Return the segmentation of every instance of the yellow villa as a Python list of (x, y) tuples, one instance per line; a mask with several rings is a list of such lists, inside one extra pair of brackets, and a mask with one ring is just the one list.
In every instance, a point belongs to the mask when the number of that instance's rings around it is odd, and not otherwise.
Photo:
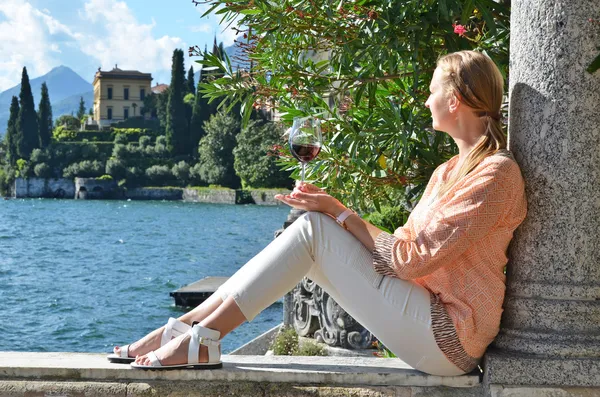
[(93, 83), (94, 91), (94, 103), (93, 108), (94, 116), (94, 120), (101, 128), (115, 122), (121, 121), (131, 117), (141, 116), (140, 110), (143, 106), (143, 101), (146, 95), (151, 94), (151, 87), (152, 77), (150, 73), (144, 73), (132, 70), (121, 70), (115, 64), (115, 68), (110, 71), (103, 71), (99, 68), (95, 75)]

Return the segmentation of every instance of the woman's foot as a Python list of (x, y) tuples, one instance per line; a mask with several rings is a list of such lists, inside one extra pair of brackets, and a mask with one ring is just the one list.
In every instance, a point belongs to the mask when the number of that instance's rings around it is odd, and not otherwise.
[[(153, 331), (147, 335), (145, 337), (130, 345), (127, 350), (127, 355), (131, 358), (141, 355), (146, 354), (151, 351), (155, 350), (169, 342), (170, 340), (187, 332), (191, 329), (191, 325), (174, 318), (170, 318), (166, 325)], [(114, 352), (118, 357), (125, 356), (124, 351), (122, 354), (122, 347), (118, 346), (114, 348)]]
[[(184, 364), (188, 363), (188, 349), (191, 337), (189, 334), (185, 334), (173, 339), (165, 345), (154, 351), (162, 366), (166, 366)], [(198, 357), (198, 363), (207, 363), (209, 359), (208, 347), (201, 344), (200, 347)], [(151, 362), (147, 355), (145, 354), (137, 357), (136, 356), (135, 363), (139, 365), (150, 366)], [(221, 348), (219, 343), (219, 356), (221, 352)]]
[[(159, 348), (161, 344), (162, 333), (163, 333), (165, 327), (163, 326), (151, 332), (142, 338), (135, 342), (129, 345), (128, 354), (129, 357), (134, 358), (140, 355), (143, 355), (151, 351)], [(121, 353), (121, 346), (115, 346), (113, 350), (115, 354), (120, 355)]]

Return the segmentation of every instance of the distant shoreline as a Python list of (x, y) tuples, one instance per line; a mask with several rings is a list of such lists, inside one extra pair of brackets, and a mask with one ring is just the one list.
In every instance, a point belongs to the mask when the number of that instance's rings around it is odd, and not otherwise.
[(268, 205), (284, 205), (279, 201), (274, 199), (275, 194), (289, 194), (290, 190), (283, 188), (235, 189), (220, 187), (152, 187), (125, 188), (117, 187), (116, 182), (90, 178), (90, 179), (83, 178), (69, 179), (18, 178), (15, 182), (14, 188), (11, 196), (6, 198), (45, 198), (76, 199), (147, 200), (197, 202), (219, 204), (245, 204)]

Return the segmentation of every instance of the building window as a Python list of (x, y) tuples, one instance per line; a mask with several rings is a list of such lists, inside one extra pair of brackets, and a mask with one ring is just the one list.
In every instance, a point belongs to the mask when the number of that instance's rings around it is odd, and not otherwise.
[(124, 100), (129, 100), (129, 88), (124, 88)]
[(140, 89), (140, 99), (142, 102), (145, 98), (145, 89)]
[(107, 111), (107, 118), (108, 120), (112, 120), (112, 108), (108, 108)]
[(108, 95), (107, 95), (109, 100), (111, 100), (113, 97), (113, 89), (112, 87), (108, 87)]
[(129, 117), (129, 108), (124, 108), (124, 119), (128, 119)]

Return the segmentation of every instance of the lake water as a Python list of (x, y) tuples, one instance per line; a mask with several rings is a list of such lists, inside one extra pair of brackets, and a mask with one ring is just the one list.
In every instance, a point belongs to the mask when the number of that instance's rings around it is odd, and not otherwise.
[[(229, 276), (271, 241), (276, 230), (281, 228), (289, 212), (289, 207), (271, 207), (203, 204), (176, 202), (53, 200), (0, 200), (0, 351), (36, 351), (109, 352), (114, 345), (132, 342), (165, 323), (169, 316), (176, 317), (185, 311), (175, 306), (169, 292), (207, 276)], [(223, 351), (228, 352), (282, 322), (282, 304), (278, 301), (250, 323), (246, 323), (223, 339)]]

